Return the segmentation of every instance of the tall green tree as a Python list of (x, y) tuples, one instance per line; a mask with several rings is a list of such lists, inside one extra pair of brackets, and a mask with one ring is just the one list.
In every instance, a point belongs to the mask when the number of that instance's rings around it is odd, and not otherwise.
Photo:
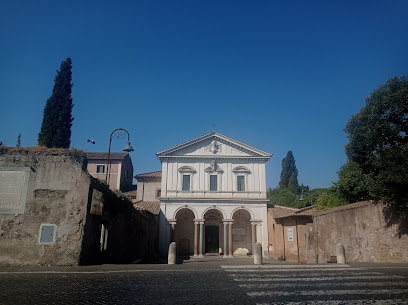
[(72, 66), (71, 59), (69, 57), (61, 63), (60, 70), (56, 73), (54, 88), (51, 96), (46, 102), (41, 130), (38, 137), (38, 145), (49, 147), (65, 148), (69, 148), (71, 140), (71, 129), (73, 120), (72, 115), (73, 102), (71, 97), (72, 83), (71, 84), (72, 76), (72, 71), (71, 73)]
[(19, 133), (17, 139), (16, 147), (20, 147), (21, 145), (21, 133)]
[(298, 180), (298, 171), (296, 167), (295, 160), (292, 151), (288, 151), (287, 155), (286, 157), (282, 159), (282, 171), (281, 171), (279, 187), (282, 188), (289, 188), (293, 190), (293, 191), (297, 191), (299, 187)]
[(345, 130), (348, 134), (349, 141), (346, 147), (346, 153), (350, 161), (357, 163), (362, 174), (367, 176), (367, 189), (369, 196), (375, 199), (380, 199), (398, 209), (408, 210), (408, 93), (408, 76), (392, 78), (373, 92), (366, 100), (366, 105), (361, 111), (351, 117), (346, 126)]

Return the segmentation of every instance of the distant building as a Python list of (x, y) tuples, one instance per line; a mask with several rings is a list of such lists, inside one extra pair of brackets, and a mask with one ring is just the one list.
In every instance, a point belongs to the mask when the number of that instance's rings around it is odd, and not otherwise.
[(163, 172), (159, 171), (152, 172), (146, 173), (136, 175), (135, 177), (138, 181), (137, 194), (136, 198), (136, 202), (155, 201), (159, 202), (159, 198), (161, 197), (161, 183), (162, 173)]
[[(133, 175), (133, 165), (130, 157), (128, 153), (110, 153), (110, 172), (108, 184), (112, 190), (117, 189), (123, 191), (128, 191), (132, 189)], [(88, 172), (94, 177), (101, 180), (106, 180), (107, 163), (108, 159), (108, 153), (89, 152), (87, 153), (88, 163)]]
[(162, 171), (155, 171), (136, 175), (135, 177), (138, 181), (137, 187), (136, 198), (134, 201), (132, 197), (132, 200), (135, 207), (144, 209), (152, 213), (157, 216), (160, 214), (160, 202), (159, 200), (161, 196), (161, 183)]

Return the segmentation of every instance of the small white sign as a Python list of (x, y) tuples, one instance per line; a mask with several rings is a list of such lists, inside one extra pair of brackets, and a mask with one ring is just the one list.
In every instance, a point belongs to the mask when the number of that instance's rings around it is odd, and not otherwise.
[(294, 241), (294, 239), (293, 228), (287, 228), (288, 237), (288, 241)]

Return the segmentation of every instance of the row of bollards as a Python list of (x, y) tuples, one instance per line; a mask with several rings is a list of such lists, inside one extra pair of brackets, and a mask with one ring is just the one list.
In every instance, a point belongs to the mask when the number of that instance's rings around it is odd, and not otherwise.
[[(259, 265), (263, 264), (262, 253), (262, 246), (259, 242), (254, 245), (254, 252), (253, 256), (255, 265)], [(168, 264), (176, 264), (177, 258), (177, 246), (175, 242), (172, 242), (169, 247), (168, 258)], [(345, 249), (343, 244), (339, 243), (336, 245), (337, 263), (340, 264), (344, 264), (346, 263), (345, 254)]]

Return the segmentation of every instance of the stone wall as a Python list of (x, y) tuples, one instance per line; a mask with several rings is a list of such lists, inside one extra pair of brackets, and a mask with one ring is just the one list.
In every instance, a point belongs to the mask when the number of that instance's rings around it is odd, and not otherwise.
[(146, 211), (136, 210), (131, 203), (120, 199), (112, 192), (102, 186), (86, 172), (86, 159), (76, 152), (71, 150), (35, 148), (12, 148), (0, 147), (0, 264), (13, 265), (35, 265), (39, 264), (60, 265), (71, 265), (107, 262), (131, 262), (149, 256), (154, 256), (157, 249), (157, 227), (154, 215)]
[[(380, 203), (366, 202), (362, 202), (335, 208), (315, 215), (313, 227), (314, 235), (317, 231), (317, 239), (309, 238), (310, 244), (315, 243), (318, 249), (318, 262), (325, 262), (332, 256), (336, 255), (336, 243), (342, 243), (346, 249), (346, 261), (373, 262), (408, 262), (408, 219), (406, 215), (396, 212)], [(309, 261), (313, 262), (316, 258), (316, 251), (309, 251)]]

